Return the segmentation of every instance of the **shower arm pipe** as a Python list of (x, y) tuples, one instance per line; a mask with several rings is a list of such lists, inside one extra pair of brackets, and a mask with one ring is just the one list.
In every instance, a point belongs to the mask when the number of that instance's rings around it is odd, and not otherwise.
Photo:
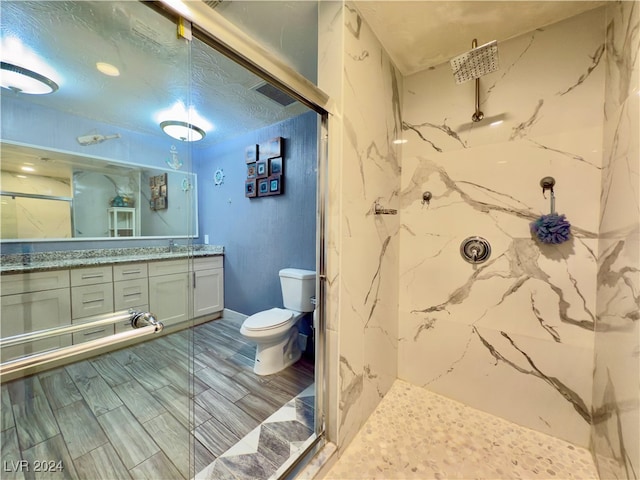
[(0, 376), (5, 380), (10, 380), (26, 370), (41, 366), (54, 361), (59, 361), (115, 344), (156, 333), (162, 331), (164, 326), (153, 317), (142, 314), (141, 320), (154, 319), (145, 326), (141, 326), (132, 330), (66, 347), (34, 354), (5, 362), (0, 365)]
[[(484, 117), (483, 111), (480, 111), (480, 82), (478, 76), (475, 80), (475, 111), (472, 117), (472, 121), (475, 122), (481, 121)], [(472, 49), (477, 48), (478, 44), (477, 39), (473, 39), (472, 44)]]

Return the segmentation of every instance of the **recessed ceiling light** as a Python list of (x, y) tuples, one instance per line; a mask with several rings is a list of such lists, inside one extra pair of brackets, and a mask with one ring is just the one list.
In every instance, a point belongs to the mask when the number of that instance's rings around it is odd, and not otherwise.
[(404, 144), (408, 143), (408, 140), (404, 139), (397, 139), (392, 141), (393, 144)]
[(36, 170), (32, 167), (26, 166), (21, 167), (21, 170), (27, 172), (33, 172)]
[(115, 77), (120, 75), (120, 73), (119, 69), (115, 66), (111, 64), (104, 62), (97, 62), (96, 64), (96, 68), (102, 73), (108, 76), (112, 76)]
[(16, 176), (17, 178), (21, 178), (25, 179), (28, 178), (26, 175), (17, 174)]

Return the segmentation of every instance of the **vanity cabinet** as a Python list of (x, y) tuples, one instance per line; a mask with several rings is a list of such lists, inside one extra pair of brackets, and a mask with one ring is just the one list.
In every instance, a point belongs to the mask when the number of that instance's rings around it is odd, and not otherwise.
[[(71, 310), (69, 291), (69, 270), (18, 274), (0, 277), (0, 287), (1, 301), (0, 316), (2, 337), (7, 337), (39, 330), (60, 327), (70, 324)], [(72, 341), (72, 336), (68, 334), (4, 348), (0, 352), (0, 357), (2, 362), (15, 358), (71, 345)]]
[(211, 258), (194, 259), (193, 284), (193, 312), (195, 317), (211, 314), (217, 312), (222, 311), (224, 307), (224, 290), (223, 257), (213, 257)]
[(189, 261), (185, 259), (153, 262), (149, 262), (149, 303), (150, 311), (155, 314), (157, 318), (167, 326), (189, 319)]
[[(223, 310), (224, 289), (223, 256), (161, 260), (16, 274), (0, 275), (1, 314), (1, 337), (8, 337), (29, 332), (91, 321), (94, 316), (130, 309), (153, 312), (167, 327), (199, 317), (204, 321)], [(81, 331), (2, 349), (1, 358), (3, 362), (30, 354), (80, 343), (131, 330), (128, 320), (116, 324), (90, 328)]]

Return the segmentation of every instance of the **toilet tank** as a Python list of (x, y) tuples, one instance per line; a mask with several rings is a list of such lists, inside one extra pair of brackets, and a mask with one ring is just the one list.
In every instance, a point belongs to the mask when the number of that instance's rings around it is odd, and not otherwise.
[(315, 289), (316, 271), (291, 268), (287, 268), (279, 271), (283, 300), (283, 304), (286, 309), (301, 312), (313, 312), (316, 307), (312, 304), (311, 297), (315, 296)]

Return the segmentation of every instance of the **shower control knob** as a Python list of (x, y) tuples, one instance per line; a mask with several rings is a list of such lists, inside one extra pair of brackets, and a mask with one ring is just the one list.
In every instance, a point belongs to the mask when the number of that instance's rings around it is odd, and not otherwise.
[(489, 242), (485, 239), (478, 236), (465, 238), (460, 247), (460, 251), (463, 258), (468, 262), (474, 264), (483, 263), (490, 257), (491, 249)]

